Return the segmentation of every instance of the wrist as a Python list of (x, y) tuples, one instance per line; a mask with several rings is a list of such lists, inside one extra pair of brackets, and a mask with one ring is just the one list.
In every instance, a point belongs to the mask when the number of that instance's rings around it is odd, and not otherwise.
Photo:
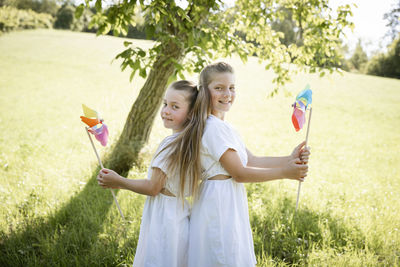
[(284, 179), (286, 178), (285, 171), (285, 167), (281, 167), (277, 169), (277, 178), (280, 179)]
[(125, 188), (126, 186), (127, 179), (126, 178), (119, 175), (118, 174), (117, 182), (117, 186), (121, 188)]

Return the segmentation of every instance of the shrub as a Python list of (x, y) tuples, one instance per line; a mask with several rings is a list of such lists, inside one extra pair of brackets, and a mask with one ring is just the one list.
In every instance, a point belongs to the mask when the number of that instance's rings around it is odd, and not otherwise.
[(64, 4), (58, 11), (56, 15), (56, 19), (54, 24), (54, 28), (63, 29), (72, 29), (72, 27), (74, 20), (75, 7), (72, 7), (74, 6), (68, 4)]
[(0, 7), (0, 32), (5, 32), (23, 29), (48, 28), (52, 28), (53, 20), (52, 16), (48, 14), (41, 13), (37, 13), (31, 10), (19, 10), (13, 7), (8, 6)]
[(387, 77), (396, 78), (400, 79), (400, 36), (394, 40), (388, 48), (388, 52), (385, 54), (379, 54), (373, 57), (367, 64), (366, 69), (367, 74), (375, 75), (380, 76)]

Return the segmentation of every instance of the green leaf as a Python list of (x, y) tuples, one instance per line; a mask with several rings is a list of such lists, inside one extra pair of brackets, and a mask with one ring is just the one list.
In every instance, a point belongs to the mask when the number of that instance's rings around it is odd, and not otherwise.
[(131, 45), (132, 43), (133, 42), (125, 41), (124, 42), (124, 46), (127, 47)]
[(133, 65), (133, 69), (135, 70), (140, 69), (140, 61), (138, 60), (136, 60)]
[(102, 8), (102, 5), (101, 0), (96, 0), (95, 7), (95, 8), (97, 12), (101, 12)]
[(80, 18), (83, 13), (83, 12), (85, 8), (84, 4), (81, 4), (76, 8), (75, 13), (75, 18), (78, 19)]
[(133, 70), (131, 73), (130, 78), (129, 79), (131, 83), (135, 75), (136, 71), (137, 70)]
[(154, 36), (155, 31), (155, 27), (152, 25), (148, 25), (145, 29), (146, 36), (148, 39), (152, 39)]
[(146, 78), (147, 74), (146, 70), (147, 69), (144, 68), (140, 69), (139, 74), (142, 78)]

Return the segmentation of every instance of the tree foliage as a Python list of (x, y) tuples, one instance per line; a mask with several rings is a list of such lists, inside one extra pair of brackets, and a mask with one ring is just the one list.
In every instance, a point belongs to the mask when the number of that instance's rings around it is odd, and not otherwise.
[[(353, 25), (347, 20), (351, 14), (350, 5), (343, 6), (334, 11), (328, 5), (328, 0), (236, 0), (237, 9), (226, 9), (222, 0), (189, 0), (185, 2), (168, 0), (138, 1), (123, 0), (110, 6), (104, 6), (102, 0), (86, 0), (85, 4), (78, 5), (76, 12), (77, 16), (81, 15), (85, 7), (90, 7), (93, 2), (96, 11), (90, 24), (98, 27), (97, 35), (106, 34), (112, 31), (115, 36), (128, 34), (129, 25), (136, 26), (135, 14), (139, 9), (143, 14), (147, 38), (155, 39), (154, 46), (146, 51), (128, 41), (124, 42), (126, 49), (115, 57), (122, 60), (121, 70), (130, 69), (132, 79), (136, 73), (147, 79), (136, 100), (129, 114), (122, 133), (110, 156), (110, 167), (119, 172), (126, 172), (135, 161), (141, 148), (147, 140), (168, 81), (177, 77), (184, 78), (184, 72), (200, 72), (203, 67), (216, 58), (237, 55), (245, 62), (249, 56), (257, 56), (267, 69), (271, 69), (277, 74), (273, 81), (276, 86), (271, 95), (275, 94), (290, 78), (291, 72), (303, 70), (311, 72), (320, 71), (322, 76), (326, 70), (319, 67), (324, 65), (329, 72), (335, 70), (334, 66), (340, 59), (340, 54), (336, 51), (345, 28)], [(287, 10), (291, 12), (297, 34), (302, 41), (302, 45), (292, 44), (286, 45), (280, 41), (284, 34), (272, 28), (273, 21), (283, 20)], [(290, 69), (291, 63), (298, 66)]]
[(397, 38), (389, 45), (388, 50), (386, 54), (381, 53), (373, 57), (368, 63), (366, 69), (367, 74), (370, 74), (379, 76), (395, 78), (400, 79), (400, 33)]
[(389, 26), (390, 29), (387, 34), (392, 38), (392, 41), (397, 37), (400, 32), (400, 0), (398, 2), (393, 8), (390, 12), (384, 14), (384, 19), (388, 21), (388, 24), (385, 26)]
[(55, 28), (64, 29), (71, 29), (73, 24), (75, 11), (75, 7), (69, 4), (65, 4), (57, 11), (56, 18), (54, 25)]
[(349, 60), (351, 67), (359, 71), (362, 71), (364, 66), (368, 61), (368, 57), (366, 53), (363, 49), (362, 47), (361, 40), (359, 40), (356, 47), (354, 52), (352, 56)]
[(50, 14), (53, 16), (55, 16), (59, 7), (56, 0), (0, 0), (0, 6), (8, 6), (18, 8), (16, 9), (32, 10), (38, 13), (45, 13)]
[[(244, 62), (251, 55), (255, 55), (264, 61), (267, 69), (272, 68), (277, 76), (274, 81), (279, 87), (289, 80), (288, 63), (292, 62), (300, 67), (309, 66), (308, 71), (323, 71), (318, 66), (325, 66), (331, 70), (329, 66), (336, 65), (341, 60), (336, 50), (340, 44), (339, 38), (343, 33), (344, 28), (352, 25), (347, 19), (352, 14), (349, 5), (340, 7), (334, 12), (328, 5), (328, 0), (264, 0), (250, 1), (240, 0), (236, 1), (237, 8), (224, 10), (222, 1), (213, 0), (189, 1), (184, 9), (172, 1), (161, 0), (149, 1), (130, 1), (126, 0), (105, 9), (101, 0), (96, 0), (95, 5), (98, 12), (93, 18), (92, 24), (99, 26), (98, 34), (107, 34), (111, 29), (115, 35), (127, 34), (129, 25), (136, 25), (132, 17), (137, 8), (143, 10), (145, 18), (145, 27), (148, 38), (153, 38), (158, 41), (151, 50), (145, 51), (136, 47), (131, 47), (132, 43), (125, 43), (127, 49), (116, 57), (123, 59), (122, 69), (130, 67), (132, 71), (131, 79), (137, 72), (140, 76), (145, 77), (154, 62), (162, 44), (171, 40), (184, 48), (185, 59), (182, 63), (171, 60), (176, 69), (175, 74), (182, 76), (183, 71), (200, 71), (204, 66), (216, 57), (224, 57), (238, 54)], [(284, 42), (284, 34), (285, 30), (274, 27), (277, 21), (289, 21), (287, 17), (288, 11), (291, 16), (290, 21), (295, 23), (294, 32), (301, 41), (301, 45), (293, 43)], [(240, 31), (246, 34), (246, 40), (241, 39), (236, 33)], [(79, 13), (84, 8), (83, 4), (77, 8)], [(87, 5), (92, 1), (88, 0)]]

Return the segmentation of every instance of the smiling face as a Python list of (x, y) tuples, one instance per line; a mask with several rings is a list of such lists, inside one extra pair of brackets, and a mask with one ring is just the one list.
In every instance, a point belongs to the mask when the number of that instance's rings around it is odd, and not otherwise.
[(178, 132), (182, 130), (184, 125), (188, 118), (189, 104), (187, 99), (188, 97), (188, 93), (184, 91), (174, 89), (170, 87), (167, 91), (163, 100), (163, 105), (160, 113), (165, 127), (169, 129), (172, 129), (174, 133)]
[(215, 116), (223, 120), (225, 113), (229, 111), (234, 101), (235, 97), (235, 81), (234, 74), (229, 72), (224, 72), (218, 73), (213, 74), (210, 84), (208, 86), (211, 96), (211, 109), (212, 109), (211, 113)]

